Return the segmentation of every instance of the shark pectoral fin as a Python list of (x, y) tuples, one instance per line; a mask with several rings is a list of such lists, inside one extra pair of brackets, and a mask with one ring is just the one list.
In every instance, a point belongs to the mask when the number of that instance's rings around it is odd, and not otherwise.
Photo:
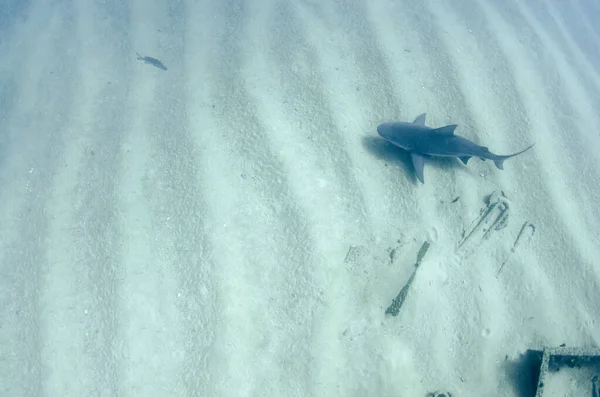
[(459, 157), (459, 158), (463, 163), (463, 164), (467, 165), (468, 162), (471, 158), (471, 156), (462, 156), (464, 157)]
[(417, 153), (411, 153), (411, 156), (416, 175), (419, 180), (423, 183), (424, 183), (424, 157), (421, 155)]
[(426, 115), (427, 114), (423, 113), (416, 118), (413, 123), (416, 124), (420, 125), (425, 126), (425, 121)]
[(452, 124), (454, 125), (449, 125), (442, 127), (434, 129), (433, 131), (436, 133), (448, 135), (453, 135), (457, 125)]

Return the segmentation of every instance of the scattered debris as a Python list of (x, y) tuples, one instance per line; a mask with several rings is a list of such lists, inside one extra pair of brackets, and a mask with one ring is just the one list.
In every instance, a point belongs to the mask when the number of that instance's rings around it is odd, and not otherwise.
[(361, 253), (362, 249), (362, 247), (357, 245), (351, 245), (348, 251), (344, 260), (345, 263), (355, 260), (357, 256)]
[(143, 61), (144, 63), (149, 64), (163, 70), (168, 70), (166, 66), (159, 60), (155, 58), (146, 56), (142, 56), (138, 53), (136, 53), (137, 57), (137, 60)]
[(430, 246), (430, 243), (427, 241), (425, 241), (419, 251), (417, 255), (417, 261), (415, 265), (415, 267), (418, 267), (428, 250)]
[[(536, 229), (534, 225), (528, 221), (525, 221), (511, 249), (511, 254), (514, 254), (518, 247), (525, 241), (528, 243), (534, 235)], [(510, 257), (510, 255), (502, 264), (499, 268), (495, 278), (498, 278), (503, 268)]]
[(529, 241), (534, 234), (536, 229), (534, 225), (528, 221), (526, 221), (523, 225), (515, 241), (511, 250), (513, 254), (516, 250), (521, 244), (523, 240)]
[(428, 392), (427, 397), (453, 397), (453, 396), (450, 392), (446, 392), (437, 391), (430, 393), (429, 394)]
[(426, 240), (421, 247), (417, 255), (417, 260), (414, 266), (414, 270), (405, 286), (401, 290), (397, 296), (393, 300), (390, 306), (386, 309), (385, 314), (388, 315), (397, 316), (403, 303), (406, 298), (410, 286), (414, 280), (417, 270), (422, 260), (430, 247), (430, 243)]
[(365, 246), (359, 245), (351, 245), (344, 259), (344, 263), (348, 271), (352, 274), (358, 276), (364, 277), (365, 273), (367, 270), (364, 265), (368, 262), (372, 262), (374, 258), (370, 255), (369, 251)]
[[(468, 255), (472, 254), (482, 243), (490, 238), (493, 232), (499, 231), (507, 226), (510, 209), (510, 203), (503, 191), (495, 191), (486, 198), (486, 206), (480, 210), (479, 217), (474, 220), (468, 229), (463, 232), (462, 237), (456, 249), (456, 252)], [(515, 252), (524, 244), (529, 243), (537, 228), (530, 221), (525, 221), (522, 226), (514, 242), (510, 252), (499, 267), (496, 274), (496, 278), (498, 278), (505, 265)]]
[[(398, 251), (398, 249), (403, 247), (409, 242), (405, 241), (404, 237), (402, 237), (397, 240), (397, 245), (393, 248), (388, 248), (388, 252), (390, 261), (390, 265), (394, 264), (395, 261), (397, 257)], [(412, 239), (415, 243), (416, 241), (415, 237)]]
[(480, 215), (471, 225), (469, 229), (464, 232), (461, 240), (458, 245), (457, 250), (463, 251), (467, 253), (471, 253), (475, 249), (484, 241), (488, 239), (493, 231), (498, 231), (506, 227), (508, 221), (509, 211), (509, 201), (503, 192), (499, 191), (494, 191), (487, 199), (486, 207), (480, 211)]

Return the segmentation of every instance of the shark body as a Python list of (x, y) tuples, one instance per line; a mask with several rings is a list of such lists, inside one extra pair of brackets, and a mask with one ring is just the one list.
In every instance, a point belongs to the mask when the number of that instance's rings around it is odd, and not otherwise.
[(410, 153), (415, 172), (419, 180), (424, 184), (424, 168), (425, 156), (457, 157), (466, 165), (470, 157), (475, 157), (492, 160), (498, 169), (502, 170), (504, 160), (518, 155), (530, 149), (534, 144), (517, 153), (506, 155), (497, 155), (489, 151), (487, 147), (480, 146), (460, 136), (455, 135), (454, 130), (458, 126), (454, 124), (438, 128), (432, 128), (425, 125), (425, 114), (421, 114), (412, 122), (393, 122), (380, 124), (377, 128), (378, 134), (386, 140)]

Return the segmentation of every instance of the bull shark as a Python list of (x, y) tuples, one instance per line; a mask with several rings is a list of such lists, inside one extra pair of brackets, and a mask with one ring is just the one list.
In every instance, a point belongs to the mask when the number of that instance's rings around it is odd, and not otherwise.
[(532, 148), (534, 144), (517, 153), (506, 155), (497, 155), (489, 151), (487, 147), (480, 146), (463, 137), (453, 134), (457, 125), (453, 124), (437, 128), (432, 128), (425, 125), (426, 113), (420, 115), (412, 122), (392, 122), (380, 124), (376, 129), (379, 135), (396, 146), (402, 148), (410, 153), (416, 176), (424, 184), (424, 166), (425, 156), (457, 157), (466, 165), (471, 157), (475, 157), (492, 160), (498, 169), (503, 170), (503, 162), (507, 159), (518, 155)]

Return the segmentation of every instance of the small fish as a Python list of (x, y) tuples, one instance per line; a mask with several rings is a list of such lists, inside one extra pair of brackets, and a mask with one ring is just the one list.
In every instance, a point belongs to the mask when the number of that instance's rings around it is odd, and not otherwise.
[(489, 151), (487, 147), (480, 146), (464, 138), (454, 134), (456, 125), (449, 125), (438, 128), (433, 128), (425, 126), (425, 114), (421, 114), (414, 122), (397, 122), (380, 124), (377, 128), (378, 134), (388, 141), (410, 153), (417, 177), (424, 184), (424, 162), (425, 156), (431, 156), (454, 157), (459, 158), (465, 165), (472, 156), (492, 160), (498, 169), (503, 170), (503, 162), (507, 159), (518, 155), (532, 148), (533, 144), (516, 153), (508, 155), (497, 155)]
[(146, 63), (154, 66), (163, 70), (168, 70), (166, 66), (159, 60), (155, 58), (146, 56), (142, 56), (138, 53), (136, 53), (137, 55), (137, 60), (140, 60)]

